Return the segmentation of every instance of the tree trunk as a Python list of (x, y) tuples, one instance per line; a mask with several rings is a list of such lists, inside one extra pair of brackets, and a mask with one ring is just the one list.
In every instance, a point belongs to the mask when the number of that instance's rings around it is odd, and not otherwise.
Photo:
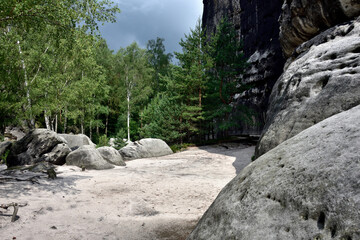
[(130, 90), (128, 90), (127, 93), (127, 126), (128, 138), (128, 142), (130, 142)]
[(26, 68), (25, 61), (22, 57), (22, 52), (21, 48), (20, 41), (17, 41), (17, 44), (19, 49), (19, 53), (22, 65), (22, 68), (24, 72), (24, 83), (26, 94), (27, 101), (28, 103), (27, 109), (29, 112), (30, 116), (30, 122), (28, 122), (29, 127), (31, 128), (35, 128), (35, 119), (33, 118), (32, 111), (32, 102), (30, 96), (30, 89), (27, 74)]
[(47, 110), (44, 110), (44, 117), (46, 128), (46, 129), (51, 130), (50, 122), (49, 117), (47, 114)]
[(91, 141), (92, 139), (92, 121), (90, 121), (89, 126), (89, 137)]
[[(99, 124), (97, 121), (96, 126), (96, 132), (99, 137)], [(99, 119), (99, 116), (97, 116), (97, 119)]]
[(108, 117), (109, 114), (106, 115), (105, 129), (105, 134), (107, 137), (108, 127), (108, 121), (109, 115)]
[(67, 123), (67, 111), (65, 108), (64, 121), (64, 126), (63, 133), (65, 134), (66, 133)]
[(81, 120), (81, 133), (84, 134), (84, 117), (82, 117)]
[(54, 130), (57, 134), (58, 124), (58, 116), (56, 113), (55, 118), (55, 126)]

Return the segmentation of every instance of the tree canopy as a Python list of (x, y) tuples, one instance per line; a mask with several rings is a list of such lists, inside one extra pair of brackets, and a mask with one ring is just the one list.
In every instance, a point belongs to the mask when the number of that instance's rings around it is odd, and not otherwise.
[[(167, 53), (164, 44), (165, 39), (159, 37), (148, 41), (147, 48), (143, 49), (135, 42), (114, 52), (108, 48), (106, 41), (99, 36), (98, 24), (102, 22), (113, 22), (120, 9), (109, 0), (90, 0), (32, 1), (9, 0), (0, 5), (0, 112), (0, 123), (2, 128), (11, 124), (25, 126), (29, 128), (44, 127), (59, 132), (86, 133), (96, 142), (106, 143), (108, 137), (117, 137), (118, 147), (123, 145), (122, 139), (126, 137), (128, 141), (146, 137), (160, 138), (170, 143), (195, 142), (217, 137), (230, 126), (234, 95), (243, 92), (248, 86), (241, 82), (241, 74), (246, 66), (246, 61), (232, 25), (225, 20), (221, 22), (215, 35), (208, 39), (199, 20), (194, 28), (179, 43), (183, 52)], [(176, 65), (171, 62), (173, 55), (177, 58)]]

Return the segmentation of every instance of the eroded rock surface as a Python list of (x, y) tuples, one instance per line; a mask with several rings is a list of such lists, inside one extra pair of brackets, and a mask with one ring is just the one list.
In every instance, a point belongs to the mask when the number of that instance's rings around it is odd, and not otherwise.
[[(279, 26), (278, 19), (281, 12), (282, 0), (275, 0), (271, 1), (257, 0), (250, 1), (246, 0), (226, 0), (222, 1), (216, 0), (204, 0), (204, 4), (203, 23), (209, 36), (216, 32), (216, 28), (221, 19), (225, 18), (232, 22), (236, 30), (239, 41), (243, 42), (245, 55), (249, 60), (250, 65), (243, 77), (243, 82), (252, 86), (250, 90), (236, 96), (236, 102), (233, 109), (233, 117), (238, 120), (235, 127), (228, 133), (233, 134), (251, 134), (260, 135), (265, 122), (265, 115), (272, 87), (282, 72), (284, 61), (280, 44), (278, 39), (279, 33)], [(244, 119), (250, 119), (245, 122)]]
[(11, 147), (10, 152), (7, 159), (7, 164), (10, 168), (11, 166), (26, 165), (30, 165), (41, 161), (44, 154), (51, 152), (56, 145), (64, 143), (64, 144), (68, 143), (64, 139), (58, 136), (55, 132), (45, 129), (36, 129), (31, 131), (25, 136), (20, 140), (14, 143)]
[(105, 160), (110, 163), (116, 165), (120, 166), (124, 166), (126, 165), (124, 161), (123, 160), (122, 156), (120, 154), (115, 148), (111, 147), (99, 147), (101, 148), (97, 148), (97, 149), (101, 155), (104, 159)]
[(100, 153), (95, 147), (88, 145), (84, 145), (67, 155), (66, 160), (66, 164), (68, 165), (72, 165), (87, 169), (101, 170), (114, 168), (114, 166), (106, 161), (107, 160), (104, 160)]
[(130, 160), (142, 158), (157, 157), (168, 155), (173, 153), (169, 146), (162, 140), (161, 139), (145, 138), (147, 139), (142, 139), (133, 143), (130, 143), (126, 146), (120, 149), (119, 151), (122, 156), (124, 160)]
[(71, 151), (67, 144), (63, 143), (56, 145), (49, 153), (45, 153), (42, 158), (45, 162), (48, 162), (57, 165), (62, 165), (66, 163), (66, 157)]
[(259, 156), (275, 147), (282, 142), (294, 136), (309, 127), (333, 115), (351, 108), (360, 104), (360, 32), (360, 18), (349, 23), (340, 25), (326, 31), (298, 48), (299, 56), (288, 67), (275, 85), (272, 92), (268, 114), (268, 118), (263, 135), (259, 141), (255, 155)]
[(325, 30), (335, 25), (352, 19), (360, 14), (360, 0), (305, 0), (307, 1), (299, 0), (289, 0), (284, 2), (282, 9), (283, 11), (281, 15), (280, 24), (280, 40), (285, 56), (290, 58), (296, 47), (310, 39)]
[(230, 239), (262, 239), (277, 240), (300, 239), (360, 239), (360, 190), (359, 186), (360, 172), (360, 127), (359, 123), (360, 115), (360, 105), (345, 112), (340, 113), (317, 124), (283, 143), (248, 166), (227, 185), (204, 215), (197, 226), (188, 239), (205, 240)]
[(71, 134), (58, 134), (59, 136), (64, 138), (67, 142), (67, 144), (70, 148), (74, 150), (79, 147), (86, 145), (89, 145), (95, 147), (96, 145), (91, 141), (89, 137), (83, 134), (79, 134), (75, 135)]

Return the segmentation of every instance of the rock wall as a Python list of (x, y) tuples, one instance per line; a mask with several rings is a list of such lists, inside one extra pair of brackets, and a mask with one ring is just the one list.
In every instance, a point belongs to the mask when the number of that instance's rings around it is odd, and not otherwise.
[(280, 39), (283, 50), (286, 57), (290, 57), (298, 46), (325, 30), (335, 25), (352, 19), (360, 14), (360, 0), (335, 0), (331, 1), (327, 0), (286, 0), (282, 7), (283, 11), (281, 15), (280, 24), (281, 24)]
[[(206, 28), (208, 36), (216, 31), (216, 27), (222, 18), (226, 18), (233, 22), (239, 38), (243, 41), (245, 54), (249, 59), (251, 66), (244, 76), (244, 82), (255, 86), (250, 90), (237, 96), (237, 101), (235, 105), (235, 110), (233, 114), (240, 120), (237, 126), (230, 134), (260, 134), (264, 125), (269, 96), (274, 83), (281, 74), (284, 63), (281, 50), (280, 43), (278, 39), (279, 33), (279, 26), (278, 19), (280, 15), (282, 0), (267, 1), (263, 0), (255, 0), (251, 1), (245, 0), (204, 0), (203, 24)], [(246, 111), (252, 114), (250, 124), (243, 121), (242, 113), (244, 112), (244, 105)]]
[(268, 119), (262, 136), (258, 144), (256, 152), (256, 156), (260, 156), (284, 141), (294, 136), (309, 127), (335, 114), (350, 109), (360, 103), (360, 18), (351, 22), (339, 25), (324, 32), (307, 42), (302, 44), (297, 50), (300, 54), (287, 68), (275, 85), (272, 94), (268, 114)]

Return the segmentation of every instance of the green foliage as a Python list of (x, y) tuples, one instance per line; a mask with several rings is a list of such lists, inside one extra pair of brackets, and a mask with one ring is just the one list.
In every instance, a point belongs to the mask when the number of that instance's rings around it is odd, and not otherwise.
[(178, 103), (167, 96), (158, 94), (151, 102), (143, 111), (141, 116), (143, 127), (141, 130), (141, 134), (143, 137), (158, 138), (163, 140), (169, 143), (173, 143), (178, 141), (181, 137), (185, 136), (184, 125), (181, 121), (181, 115), (183, 110), (183, 106), (179, 105)]
[(126, 136), (126, 131), (124, 129), (120, 129), (117, 133), (116, 135), (114, 145), (115, 143), (115, 149), (119, 150), (127, 144), (126, 141), (123, 140), (126, 139), (127, 135)]
[(118, 96), (121, 100), (119, 103), (120, 112), (127, 115), (126, 119), (128, 127), (128, 138), (130, 138), (130, 130), (135, 131), (135, 136), (131, 135), (135, 139), (139, 137), (138, 124), (130, 120), (133, 119), (139, 119), (140, 112), (149, 102), (149, 97), (152, 93), (151, 82), (153, 74), (153, 69), (149, 64), (147, 51), (139, 47), (137, 43), (134, 42), (126, 48), (120, 49), (115, 56), (115, 70), (116, 74), (115, 79)]
[(2, 156), (1, 154), (1, 159), (0, 164), (6, 164), (7, 166), (7, 158), (10, 152), (10, 150), (6, 150), (5, 153), (4, 152)]
[(196, 135), (201, 134), (202, 121), (204, 120), (203, 101), (206, 97), (206, 83), (209, 79), (209, 75), (206, 73), (212, 68), (212, 60), (209, 54), (208, 44), (206, 46), (206, 38), (199, 19), (195, 29), (191, 30), (190, 35), (185, 35), (185, 39), (182, 39), (180, 43), (183, 49), (183, 53), (175, 53), (175, 54), (179, 61), (179, 67), (172, 68), (172, 76), (168, 77), (169, 89), (175, 96), (178, 102), (183, 106), (183, 110), (181, 114), (182, 120), (186, 129), (187, 134), (187, 138), (191, 138)]
[[(207, 90), (207, 96), (204, 108), (205, 112), (204, 116), (207, 121), (207, 128), (217, 131), (225, 132), (236, 124), (237, 117), (233, 115), (234, 98), (236, 94), (240, 94), (245, 91), (251, 88), (251, 86), (247, 84), (243, 84), (241, 80), (242, 75), (247, 66), (246, 58), (244, 56), (242, 43), (238, 41), (234, 27), (231, 23), (224, 19), (222, 19), (217, 29), (216, 34), (212, 37), (209, 43), (210, 54), (213, 61), (213, 67), (208, 73), (210, 76), (206, 84)], [(243, 118), (247, 114), (241, 114)]]
[[(43, 127), (53, 130), (72, 131), (86, 133), (101, 146), (107, 146), (107, 136), (116, 135), (118, 149), (126, 144), (121, 140), (125, 138), (135, 140), (145, 137), (160, 138), (169, 143), (181, 143), (178, 147), (182, 148), (182, 142), (201, 141), (211, 132), (226, 131), (234, 125), (232, 117), (234, 96), (252, 87), (242, 83), (240, 77), (246, 66), (241, 44), (237, 41), (235, 31), (230, 23), (222, 21), (211, 41), (207, 40), (199, 20), (196, 26), (180, 43), (183, 51), (175, 54), (178, 60), (178, 65), (171, 65), (172, 54), (165, 53), (164, 39), (148, 40), (147, 49), (141, 49), (135, 42), (115, 54), (108, 48), (106, 41), (97, 36), (98, 22), (115, 22), (115, 15), (120, 9), (109, 0), (62, 0), (58, 1), (32, 0), (9, 0), (0, 5), (0, 126), (23, 124), (24, 119), (30, 128)], [(254, 113), (242, 107), (237, 118), (249, 124), (253, 121)]]
[(107, 136), (105, 135), (101, 135), (98, 140), (97, 149), (98, 147), (109, 146), (109, 140)]
[(165, 90), (166, 88), (165, 83), (161, 80), (161, 76), (166, 75), (168, 72), (171, 59), (174, 56), (170, 53), (166, 54), (165, 51), (165, 47), (163, 43), (165, 40), (159, 37), (155, 40), (149, 40), (147, 44), (147, 48), (149, 55), (149, 61), (150, 65), (154, 68), (153, 87), (155, 93), (158, 93)]
[(182, 144), (174, 144), (170, 146), (171, 149), (174, 153), (179, 152), (185, 150), (189, 147), (195, 146), (194, 144), (190, 143), (184, 143)]
[[(56, 130), (54, 122), (61, 116), (77, 121), (81, 118), (82, 126), (86, 124), (91, 125), (90, 120), (97, 112), (102, 111), (99, 105), (101, 101), (100, 97), (106, 97), (106, 87), (103, 69), (94, 60), (94, 52), (97, 40), (95, 34), (99, 22), (115, 21), (115, 14), (119, 11), (118, 7), (108, 0), (89, 0), (85, 2), (77, 0), (48, 1), (43, 0), (37, 1), (31, 0), (25, 1), (9, 0), (0, 5), (0, 101), (0, 111), (3, 113), (0, 118), (1, 125), (17, 124), (26, 119), (30, 128), (35, 127), (36, 118), (43, 117), (46, 127)], [(84, 92), (85, 88), (96, 90)], [(90, 96), (96, 100), (88, 100)], [(77, 102), (79, 96), (83, 98)]]

